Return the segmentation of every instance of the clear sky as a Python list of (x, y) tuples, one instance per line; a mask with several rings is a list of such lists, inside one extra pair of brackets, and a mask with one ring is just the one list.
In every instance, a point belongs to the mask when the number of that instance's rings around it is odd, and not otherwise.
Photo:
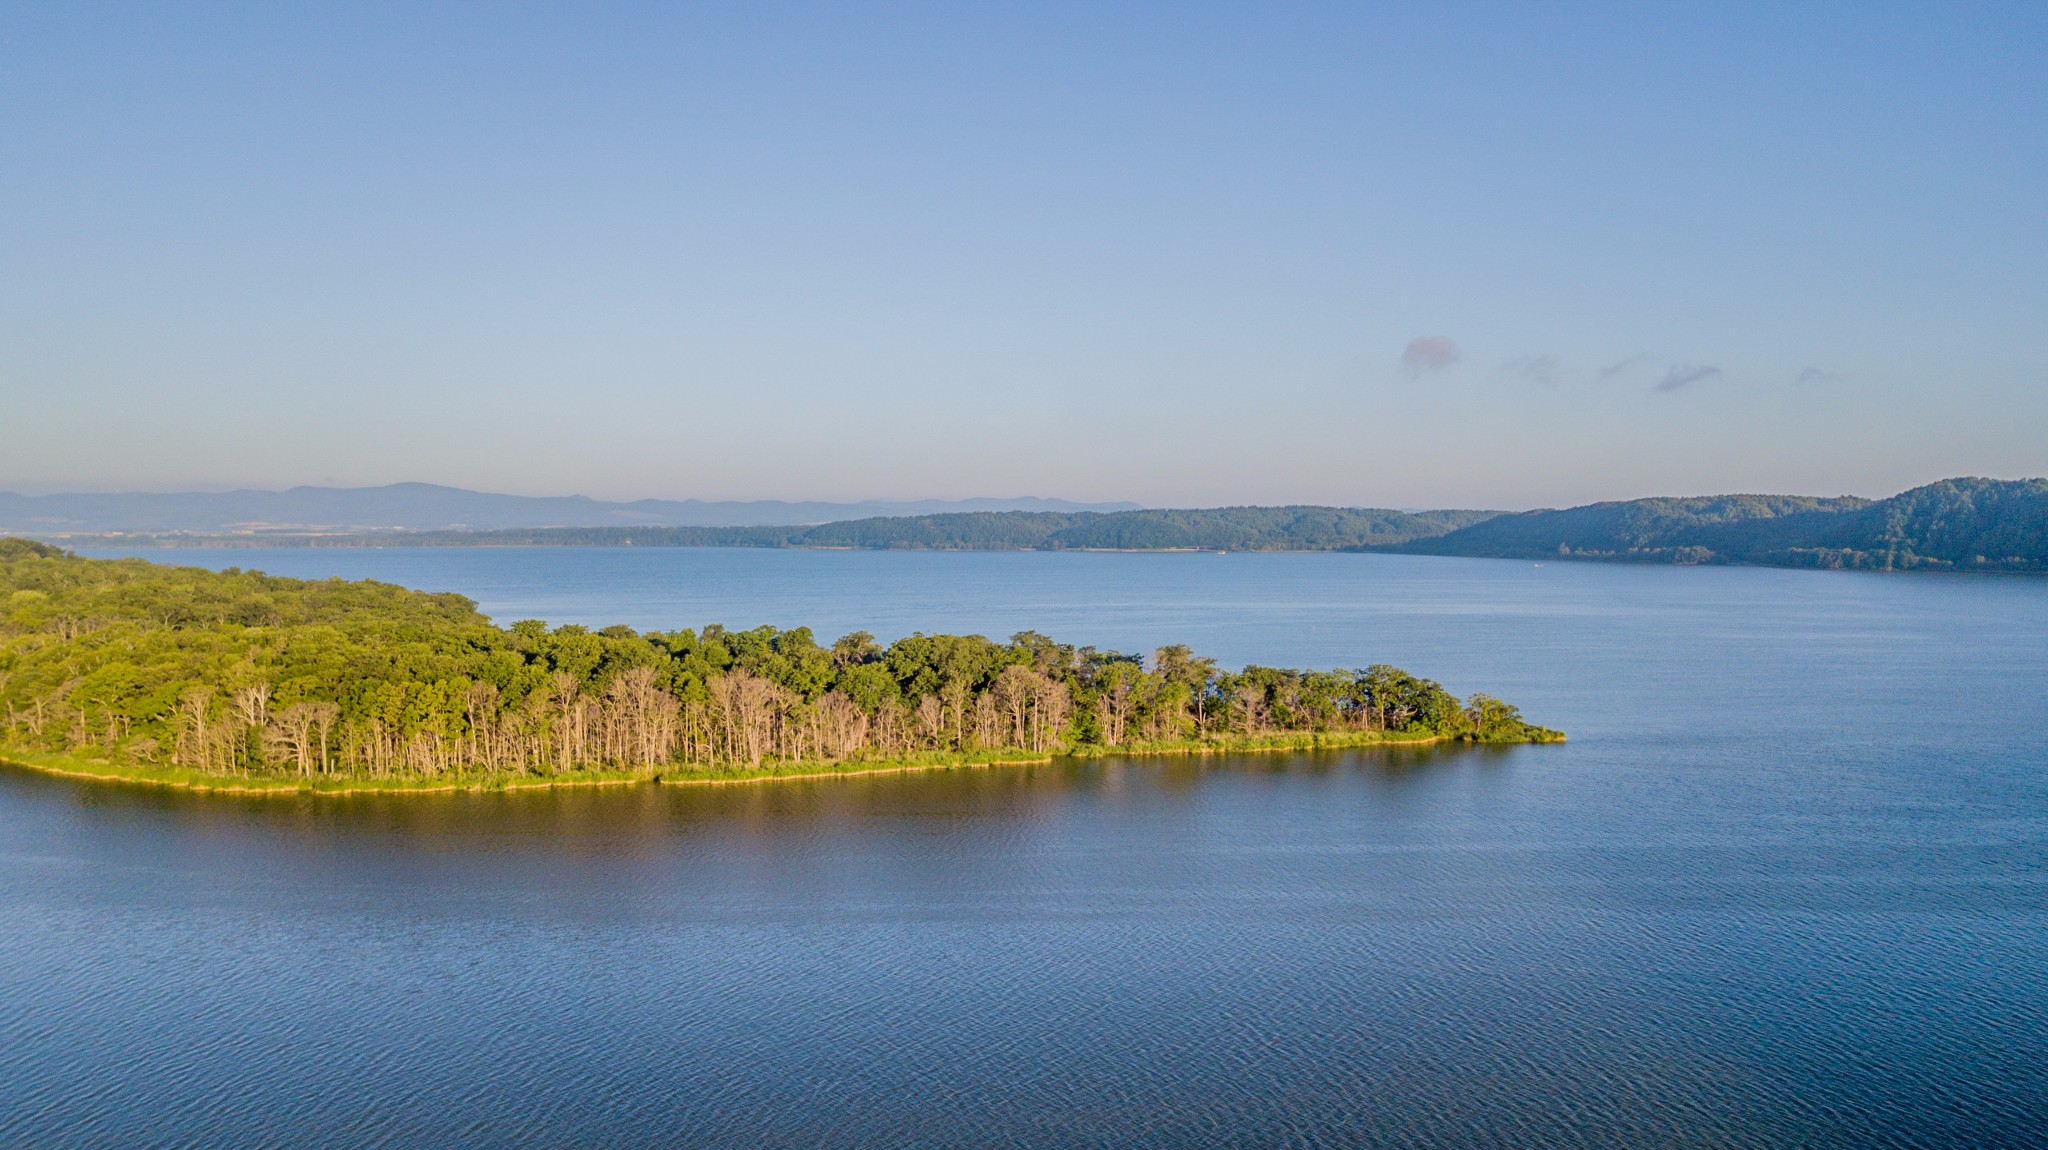
[(1526, 507), (1645, 495), (1752, 490), (1879, 495), (1946, 475), (2048, 473), (2048, 4), (1317, 4), (135, 5), (61, 2), (0, 7), (0, 489), (50, 491), (433, 481), (509, 492), (716, 498), (864, 498), (1034, 494), (1172, 505), (1297, 501), (1374, 505)]

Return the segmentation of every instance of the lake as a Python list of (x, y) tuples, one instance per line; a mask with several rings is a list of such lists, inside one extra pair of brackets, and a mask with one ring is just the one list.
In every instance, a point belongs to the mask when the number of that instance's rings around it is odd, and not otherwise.
[(540, 549), (152, 551), (157, 560), (378, 579), (468, 594), (496, 618), (641, 627), (808, 625), (820, 634), (1041, 630), (1063, 641), (1136, 651), (1182, 641), (1229, 664), (1400, 665), (1462, 692), (1489, 691), (1572, 736), (1564, 746), (1113, 760), (741, 786), (244, 800), (79, 784), (0, 770), (0, 1146), (586, 1147), (2043, 1146), (2048, 1132), (2048, 580), (1379, 556)]

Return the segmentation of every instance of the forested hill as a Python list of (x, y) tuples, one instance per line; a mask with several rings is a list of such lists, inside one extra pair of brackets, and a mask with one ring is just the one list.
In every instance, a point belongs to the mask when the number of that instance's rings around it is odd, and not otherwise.
[(1109, 512), (983, 512), (871, 518), (794, 527), (567, 527), (514, 530), (421, 532), (393, 535), (158, 537), (153, 541), (172, 544), (277, 546), (290, 544), (342, 546), (400, 543), (411, 546), (676, 546), (837, 547), (871, 549), (969, 550), (1067, 549), (1319, 551), (1356, 550), (1394, 545), (1450, 531), (1500, 513), (1483, 511), (1432, 511), (1413, 514), (1393, 510), (1292, 506)]
[(1671, 563), (1730, 563), (1781, 566), (1882, 569), (2048, 570), (2048, 479), (2008, 481), (1968, 478), (1939, 481), (1880, 501), (1752, 495), (1627, 501), (1498, 516), (1431, 539), (1411, 541), (1398, 549), (1415, 553), (1500, 558), (1569, 558)]

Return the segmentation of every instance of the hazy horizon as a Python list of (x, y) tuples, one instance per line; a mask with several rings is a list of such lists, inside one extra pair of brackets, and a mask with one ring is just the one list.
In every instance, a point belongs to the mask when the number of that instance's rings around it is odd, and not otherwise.
[(1939, 477), (2048, 473), (2048, 84), (2038, 63), (2048, 12), (2038, 7), (1552, 9), (1476, 4), (1418, 9), (1167, 7), (590, 9), (14, 7), (0, 15), (0, 386), (0, 491), (49, 492), (368, 486), (409, 479), (521, 495), (854, 501), (969, 498), (996, 491), (1164, 506), (1284, 503), (1519, 508), (1668, 494), (1751, 492), (1887, 495)]
[(1572, 504), (1457, 506), (1443, 502), (1398, 504), (1368, 500), (1270, 503), (1239, 499), (1208, 503), (1182, 502), (1149, 502), (1111, 497), (1086, 500), (1026, 491), (1006, 494), (975, 492), (956, 496), (832, 495), (812, 497), (738, 496), (716, 499), (687, 494), (650, 494), (596, 495), (584, 490), (545, 490), (513, 491), (413, 480), (354, 485), (318, 483), (277, 486), (225, 485), (146, 488), (0, 488), (0, 495), (45, 496), (124, 496), (226, 495), (240, 493), (279, 494), (295, 490), (369, 491), (408, 486), (430, 487), (481, 495), (545, 500), (581, 498), (611, 505), (648, 501), (663, 502), (822, 504), (842, 505), (944, 503), (952, 504), (1037, 502), (1072, 505), (1086, 509), (1133, 508), (1164, 510), (1293, 505), (1391, 509), (1407, 511), (1438, 510), (1519, 511), (1645, 499), (1753, 495), (1780, 495), (1822, 497), (1859, 497), (1877, 501), (1923, 485), (1959, 478), (2022, 480), (2043, 478), (2035, 475), (1967, 476), (1945, 474), (1885, 491), (1799, 490), (1657, 491), (1598, 497)]

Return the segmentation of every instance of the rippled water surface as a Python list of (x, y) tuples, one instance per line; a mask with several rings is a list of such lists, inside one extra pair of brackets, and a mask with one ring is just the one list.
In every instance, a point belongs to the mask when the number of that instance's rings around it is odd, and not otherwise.
[(748, 786), (386, 798), (236, 800), (84, 786), (0, 771), (0, 1145), (11, 1146), (1758, 1146), (2044, 1146), (2048, 1119), (2048, 581), (1375, 557), (545, 550), (178, 552), (177, 560), (378, 578), (470, 594), (496, 617), (646, 626), (807, 624), (822, 633), (1041, 629), (1066, 641), (1136, 650), (1180, 640), (1232, 663), (1401, 664), (1463, 691), (1492, 690), (1573, 736), (1567, 746), (1078, 763)]

